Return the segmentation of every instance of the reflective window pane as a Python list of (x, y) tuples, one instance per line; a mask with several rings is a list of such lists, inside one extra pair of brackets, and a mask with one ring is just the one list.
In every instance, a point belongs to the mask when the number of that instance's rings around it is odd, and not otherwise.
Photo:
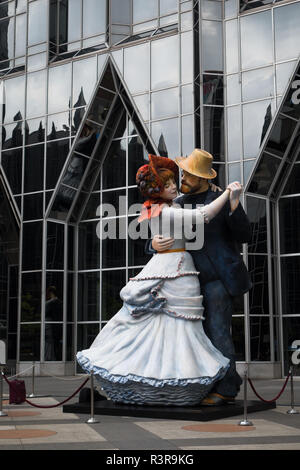
[(46, 167), (46, 189), (53, 189), (57, 183), (59, 177), (61, 172), (67, 156), (69, 152), (69, 140), (59, 140), (61, 141), (52, 142), (47, 144)]
[(157, 147), (161, 155), (168, 156), (173, 159), (175, 156), (180, 154), (179, 147), (179, 123), (177, 118), (173, 119), (170, 119), (157, 122), (153, 122), (151, 126), (152, 131), (151, 133)]
[(103, 219), (102, 224), (101, 232), (108, 232), (115, 234), (116, 238), (107, 238), (102, 241), (102, 268), (112, 268), (121, 267), (126, 264), (126, 242), (125, 238), (126, 234), (126, 230), (127, 220), (125, 216), (121, 218), (107, 220)]
[(245, 333), (244, 318), (242, 317), (237, 317), (233, 316), (232, 319), (232, 338), (234, 343), (235, 351), (235, 357), (237, 361), (245, 361)]
[(78, 321), (90, 321), (99, 320), (100, 314), (100, 272), (90, 272), (88, 273), (78, 273)]
[(46, 72), (44, 69), (43, 71), (31, 73), (27, 75), (27, 94), (26, 113), (27, 117), (33, 117), (45, 114), (46, 108), (46, 87), (47, 77)]
[(249, 187), (249, 192), (254, 193), (262, 194), (263, 195), (267, 195), (270, 189), (270, 183), (273, 182), (275, 176), (279, 167), (281, 160), (271, 156), (267, 154), (263, 154), (260, 162), (252, 178), (251, 183)]
[(25, 271), (41, 269), (42, 267), (42, 243), (43, 225), (43, 221), (39, 222), (30, 222), (23, 225), (22, 255), (22, 269)]
[(70, 112), (64, 112), (66, 113), (61, 113), (53, 115), (49, 115), (47, 122), (47, 140), (49, 141), (59, 139), (70, 136)]
[(151, 118), (153, 120), (178, 114), (179, 108), (179, 91), (177, 87), (172, 89), (166, 90), (154, 93), (151, 94)]
[(234, 75), (229, 75), (227, 78), (227, 85), (226, 89), (227, 93), (227, 104), (229, 105), (233, 104), (237, 104), (241, 102), (241, 88), (240, 75), (238, 74), (232, 74)]
[(273, 37), (272, 26), (271, 11), (269, 10), (258, 14), (245, 16), (241, 18), (241, 40), (242, 62), (242, 69), (251, 68), (256, 66), (265, 65), (273, 61)]
[(253, 286), (249, 293), (249, 306), (251, 315), (269, 315), (269, 307), (268, 284), (268, 260), (267, 256), (262, 255), (258, 256), (250, 255), (248, 257), (248, 269), (251, 279)]
[(239, 38), (238, 29), (238, 25), (237, 20), (231, 20), (225, 22), (226, 46), (226, 65), (227, 73), (233, 73), (239, 71), (239, 59), (238, 36)]
[(40, 361), (40, 328), (41, 328), (40, 324), (30, 324), (28, 325), (21, 325), (20, 336), (20, 361), (26, 361), (30, 362), (35, 361)]
[(30, 3), (29, 6), (28, 32), (28, 45), (30, 46), (48, 40), (48, 26), (47, 22), (48, 14), (47, 10), (48, 8), (48, 2), (45, 0), (37, 0)]
[(141, 116), (144, 121), (148, 121), (150, 117), (149, 115), (150, 109), (149, 111), (150, 105), (149, 107), (150, 100), (148, 92), (147, 94), (139, 95), (134, 97), (134, 101), (136, 105), (139, 112), (140, 112)]
[(227, 131), (228, 159), (229, 161), (240, 160), (241, 156), (241, 148), (242, 150), (241, 143), (242, 134), (241, 115), (241, 110), (240, 106), (233, 106), (227, 108), (227, 117), (228, 127)]
[[(136, 46), (125, 48), (124, 51), (124, 78), (129, 89), (132, 94), (142, 92), (149, 90), (150, 80), (150, 44), (144, 44)], [(138, 75), (137, 73), (136, 64), (139, 64)]]
[[(284, 360), (284, 374), (287, 375), (289, 374), (291, 363), (290, 359), (291, 357), (291, 352), (288, 350), (294, 341), (300, 339), (300, 324), (299, 317), (287, 317), (283, 319), (283, 338)], [(299, 367), (294, 367), (294, 374), (299, 377)]]
[(202, 41), (203, 63), (203, 70), (206, 72), (223, 72), (223, 26), (222, 22), (210, 21), (202, 20)]
[(95, 269), (100, 267), (100, 241), (97, 235), (97, 226), (98, 222), (88, 222), (80, 224), (79, 230), (79, 246), (78, 251), (79, 255), (78, 266), (80, 270), (91, 269)]
[(88, 104), (96, 84), (97, 74), (97, 56), (82, 60), (73, 62), (73, 106), (77, 103)]
[(44, 142), (45, 138), (45, 119), (41, 118), (37, 118), (39, 119), (29, 120), (25, 121), (25, 145), (28, 145), (37, 143)]
[(183, 116), (181, 120), (182, 126), (182, 148), (180, 154), (183, 155), (187, 155), (191, 154), (195, 147), (194, 128), (194, 116), (192, 115), (186, 115), (188, 116)]
[(222, 2), (219, 1), (203, 0), (201, 2), (202, 17), (206, 19), (222, 19)]
[(240, 163), (234, 163), (228, 165), (228, 183), (231, 183), (235, 181), (241, 181), (241, 167)]
[(256, 157), (258, 153), (261, 144), (268, 129), (271, 122), (273, 113), (272, 106), (272, 102), (268, 100), (269, 101), (262, 101), (255, 103), (248, 104), (243, 106), (243, 122), (244, 144), (244, 158)]
[(24, 126), (22, 121), (20, 121), (14, 124), (10, 124), (2, 127), (2, 148), (3, 150), (7, 149), (11, 149), (17, 147), (21, 147), (23, 144), (23, 128)]
[(295, 67), (296, 61), (290, 61), (292, 62), (288, 62), (276, 65), (276, 92), (277, 94), (281, 94), (284, 92), (291, 77), (294, 69)]
[(264, 317), (260, 316), (250, 316), (250, 341), (251, 357), (251, 361), (270, 361), (270, 329), (269, 318)]
[(300, 4), (296, 3), (295, 4), (287, 5), (283, 7), (274, 9), (275, 42), (275, 47), (276, 61), (285, 60), (285, 59), (298, 57), (299, 53), (299, 45), (295, 38), (300, 36), (300, 25), (299, 21), (300, 11)]
[(29, 220), (42, 219), (43, 217), (43, 193), (38, 193), (36, 194), (24, 195), (23, 204), (23, 220)]
[(2, 152), (1, 163), (13, 194), (21, 194), (22, 178), (22, 149), (15, 149), (15, 150), (4, 152)]
[(110, 148), (103, 165), (102, 177), (103, 179), (103, 189), (126, 186), (126, 140), (122, 140), (113, 142)]
[(66, 110), (70, 107), (71, 101), (71, 64), (66, 64), (62, 66), (54, 67), (49, 68), (49, 80), (48, 103), (48, 113), (53, 113), (61, 111)]
[(158, 16), (158, 0), (133, 0), (133, 22), (136, 23), (149, 20)]
[(21, 321), (24, 322), (41, 321), (41, 272), (36, 272), (34, 273), (22, 273), (21, 290), (22, 299), (21, 306)]
[(267, 229), (266, 208), (266, 204), (265, 200), (253, 197), (247, 196), (247, 215), (251, 225), (251, 240), (248, 244), (248, 253), (267, 253)]
[(101, 32), (106, 32), (106, 19), (107, 15), (106, 6), (107, 3), (106, 0), (83, 0), (83, 37), (91, 36)]
[(282, 284), (281, 288), (282, 296), (282, 307), (284, 315), (291, 315), (300, 314), (300, 298), (299, 294), (300, 274), (300, 256), (295, 256), (291, 257), (281, 258), (281, 274)]
[[(57, 324), (45, 323), (45, 340), (44, 361), (62, 361), (62, 357), (63, 335), (63, 327), (61, 324)], [(47, 302), (46, 305), (47, 308)]]
[(3, 122), (6, 123), (13, 122), (16, 116), (21, 116), (21, 119), (24, 118), (25, 110), (25, 76), (20, 76), (22, 77), (17, 77), (3, 81), (4, 87), (2, 94), (3, 102), (5, 105), (5, 112), (3, 116)]
[(300, 192), (300, 165), (296, 163), (293, 167), (292, 171), (286, 184), (283, 194), (296, 194)]
[(299, 79), (296, 77), (291, 84), (286, 98), (281, 109), (281, 111), (291, 117), (298, 119), (300, 118), (300, 110), (299, 89)]
[(156, 89), (179, 84), (179, 68), (178, 45), (178, 36), (169, 37), (154, 41), (151, 44), (151, 83), (152, 89)]
[(210, 107), (204, 106), (204, 114), (203, 118), (204, 122), (204, 147), (207, 151), (213, 155), (215, 161), (220, 161), (224, 160), (224, 126), (223, 122), (224, 118), (224, 111), (223, 107)]
[(106, 321), (113, 317), (119, 310), (122, 306), (122, 301), (120, 297), (120, 291), (124, 286), (126, 282), (126, 270), (119, 270), (117, 271), (102, 271), (102, 300), (101, 317), (102, 321)]
[(291, 198), (285, 198), (279, 200), (280, 227), (280, 250), (282, 254), (289, 253), (300, 253), (300, 241), (299, 237), (300, 215), (300, 197), (293, 197)]
[(203, 100), (204, 104), (220, 105), (224, 105), (223, 92), (223, 77), (218, 75), (203, 75)]
[(279, 115), (273, 128), (268, 140), (265, 150), (269, 152), (278, 156), (282, 157), (291, 139), (291, 137), (295, 129), (297, 123), (286, 117), (285, 116)]
[(274, 94), (273, 69), (273, 66), (265, 68), (248, 72), (244, 72), (242, 75), (242, 93), (243, 101), (248, 101), (256, 99), (263, 98), (272, 97)]
[(177, 0), (160, 0), (160, 15), (166, 15), (177, 11), (178, 9), (178, 4)]
[(46, 269), (64, 269), (64, 225), (50, 222), (47, 222), (47, 241), (46, 239), (47, 246), (47, 254)]
[(27, 147), (25, 148), (24, 165), (24, 192), (32, 192), (42, 190), (44, 185), (44, 145), (34, 145), (36, 146)]
[(136, 137), (131, 139), (128, 146), (128, 185), (136, 185), (136, 174), (138, 169), (143, 165), (148, 163), (149, 159), (148, 154), (140, 138)]
[(191, 65), (193, 62), (193, 33), (191, 32), (181, 33), (181, 83), (187, 83), (192, 82), (194, 78), (193, 75), (193, 68)]

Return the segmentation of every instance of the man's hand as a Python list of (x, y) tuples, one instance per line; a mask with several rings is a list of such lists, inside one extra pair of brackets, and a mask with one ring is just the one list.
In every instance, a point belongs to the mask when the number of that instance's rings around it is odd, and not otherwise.
[(160, 235), (156, 235), (153, 237), (152, 244), (153, 249), (159, 252), (165, 251), (171, 248), (174, 242), (174, 239), (170, 237), (164, 237)]
[(213, 183), (209, 183), (210, 187), (210, 189), (214, 192), (218, 192), (216, 191), (222, 192), (222, 189), (214, 184)]
[(242, 192), (242, 185), (238, 182), (233, 182), (228, 185), (226, 189), (228, 189), (230, 190), (230, 194), (229, 201), (230, 199), (231, 212), (235, 212), (234, 211), (237, 207), (239, 203), (239, 199)]

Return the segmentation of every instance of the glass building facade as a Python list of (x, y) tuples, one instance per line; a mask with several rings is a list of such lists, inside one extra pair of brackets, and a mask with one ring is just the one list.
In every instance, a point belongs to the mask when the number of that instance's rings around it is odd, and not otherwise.
[[(168, 156), (188, 155), (196, 146), (212, 153), (218, 177), (214, 182), (223, 188), (229, 182), (240, 180), (246, 189), (242, 201), (253, 227), (251, 243), (241, 247), (254, 287), (245, 296), (236, 299), (232, 328), (238, 364), (249, 362), (251, 375), (262, 377), (283, 377), (288, 372), (288, 348), (294, 340), (300, 339), (300, 249), (298, 236), (300, 220), (300, 96), (299, 33), (300, 1), (174, 0), (0, 0), (0, 103), (2, 131), (0, 173), (0, 337), (8, 344), (8, 364), (24, 371), (34, 360), (40, 373), (72, 374), (80, 371), (75, 364), (76, 351), (87, 348), (103, 326), (120, 308), (119, 290), (147, 261), (143, 240), (132, 240), (128, 232), (136, 216), (132, 204), (142, 202), (135, 184), (135, 173), (140, 166), (148, 161), (148, 152)], [(98, 234), (108, 225), (115, 227), (116, 239), (101, 239)], [(117, 211), (104, 213), (99, 208), (106, 203), (113, 204)]]

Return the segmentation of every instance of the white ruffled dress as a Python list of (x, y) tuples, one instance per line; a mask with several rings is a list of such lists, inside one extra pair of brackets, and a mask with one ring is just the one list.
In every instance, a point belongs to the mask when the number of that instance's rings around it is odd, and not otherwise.
[[(203, 317), (202, 297), (198, 277), (191, 255), (186, 250), (168, 253), (155, 254), (138, 275), (130, 280), (120, 293), (123, 305), (117, 314), (108, 322), (95, 339), (90, 348), (77, 353), (77, 361), (86, 372), (93, 372), (101, 388), (112, 401), (129, 404), (148, 405), (190, 406), (199, 404), (212, 388), (215, 382), (224, 376), (229, 366), (229, 359), (225, 358), (213, 345), (204, 332), (202, 323)], [(167, 207), (162, 210), (160, 218), (167, 216), (174, 220), (181, 209)], [(194, 209), (193, 223), (204, 223), (204, 210)], [(175, 241), (177, 249), (184, 249), (185, 238)], [(172, 226), (165, 236), (173, 235)]]

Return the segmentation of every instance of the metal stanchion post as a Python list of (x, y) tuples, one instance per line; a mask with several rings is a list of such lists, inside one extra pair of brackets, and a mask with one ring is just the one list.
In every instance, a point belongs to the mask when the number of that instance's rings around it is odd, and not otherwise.
[(91, 393), (90, 397), (91, 401), (91, 416), (87, 421), (87, 423), (92, 424), (99, 423), (99, 421), (94, 418), (94, 381), (93, 370), (90, 375), (90, 385)]
[(2, 408), (3, 404), (3, 366), (0, 366), (0, 417), (8, 416), (7, 413), (4, 412)]
[(290, 368), (291, 386), (291, 409), (287, 411), (287, 414), (299, 414), (299, 410), (298, 412), (294, 407), (294, 394), (293, 377), (293, 370), (294, 368), (292, 364)]
[(247, 391), (248, 373), (248, 364), (245, 364), (244, 381), (244, 419), (241, 421), (239, 423), (240, 426), (253, 426), (253, 423), (247, 419)]
[(35, 384), (35, 362), (33, 362), (32, 371), (32, 392), (29, 396), (30, 398), (34, 398), (35, 396), (34, 390)]

